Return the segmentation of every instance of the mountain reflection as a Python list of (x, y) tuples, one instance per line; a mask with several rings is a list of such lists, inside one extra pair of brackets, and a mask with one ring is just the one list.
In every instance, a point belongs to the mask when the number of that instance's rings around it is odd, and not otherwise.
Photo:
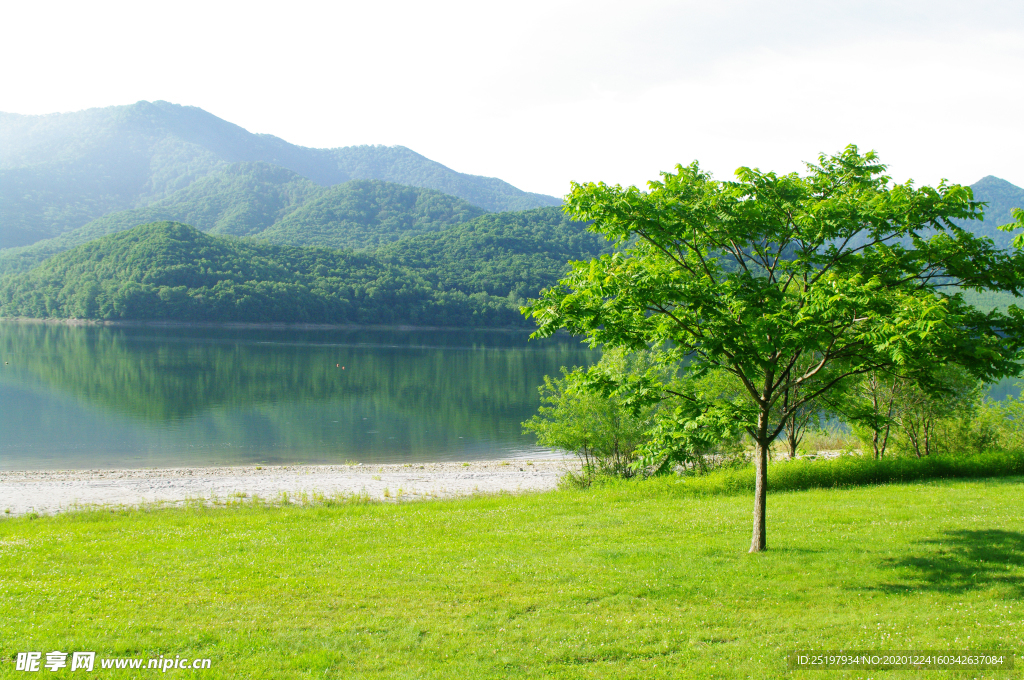
[[(326, 331), (80, 326), (0, 322), (0, 352), (8, 363), (0, 375), (0, 397), (9, 416), (21, 412), (5, 426), (4, 457), (23, 458), (39, 446), (59, 458), (59, 448), (81, 449), (96, 430), (94, 449), (118, 448), (106, 440), (114, 438), (129, 446), (176, 450), (231, 446), (265, 459), (268, 451), (301, 452), (302, 460), (332, 460), (343, 451), (353, 458), (381, 460), (436, 455), (477, 442), (504, 443), (519, 447), (532, 443), (520, 433), (519, 423), (537, 410), (537, 388), (545, 374), (556, 374), (561, 366), (589, 365), (597, 355), (570, 337), (528, 342), (524, 333), (415, 331)], [(80, 433), (64, 442), (51, 430), (62, 409), (83, 422), (75, 427)]]

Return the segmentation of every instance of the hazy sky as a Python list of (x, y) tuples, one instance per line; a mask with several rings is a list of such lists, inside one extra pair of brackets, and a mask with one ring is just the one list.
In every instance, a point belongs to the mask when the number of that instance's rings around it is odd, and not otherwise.
[(272, 133), (293, 143), (315, 147), (373, 144), (402, 144), (459, 171), (499, 177), (527, 190), (562, 196), (571, 180), (641, 185), (662, 171), (695, 159), (724, 179), (740, 164), (787, 172), (850, 143), (877, 150), (897, 180), (973, 182), (990, 173), (1024, 187), (1024, 2), (975, 0), (758, 2), (713, 0), (674, 2), (341, 2), (47, 2), (5, 2), (0, 39), (0, 111), (35, 114), (161, 99), (197, 106), (255, 132)]

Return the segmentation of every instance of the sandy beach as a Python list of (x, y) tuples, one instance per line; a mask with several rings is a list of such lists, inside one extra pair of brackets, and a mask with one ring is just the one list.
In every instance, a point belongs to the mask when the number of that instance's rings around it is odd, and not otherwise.
[(294, 501), (315, 495), (332, 496), (365, 495), (370, 498), (391, 501), (484, 494), (553, 490), (566, 471), (577, 465), (572, 457), (554, 459), (485, 461), (401, 464), (253, 466), (155, 469), (0, 471), (0, 512), (12, 517), (29, 513), (52, 514), (87, 507), (130, 507), (152, 504), (174, 504), (197, 500), (212, 503), (255, 497), (270, 501), (279, 500), (284, 492)]

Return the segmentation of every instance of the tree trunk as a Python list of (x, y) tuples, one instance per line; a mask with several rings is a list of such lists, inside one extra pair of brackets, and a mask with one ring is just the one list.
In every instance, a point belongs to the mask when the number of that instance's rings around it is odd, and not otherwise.
[(929, 418), (924, 421), (924, 430), (923, 434), (924, 442), (924, 455), (929, 456), (931, 452), (930, 446), (931, 440), (930, 436), (933, 424), (932, 418)]
[[(796, 433), (797, 417), (795, 412), (788, 418), (787, 431), (787, 442), (790, 460), (794, 459), (797, 451), (798, 442)], [(783, 396), (783, 412), (788, 411), (790, 390), (787, 388)]]
[(789, 457), (792, 461), (795, 458), (800, 441), (797, 435), (797, 418), (795, 413), (791, 418), (789, 425), (787, 436), (787, 444), (789, 452)]
[(767, 433), (767, 426), (768, 414), (761, 412), (758, 418), (755, 457), (756, 475), (752, 541), (749, 552), (754, 553), (766, 550), (766, 511), (768, 450), (770, 445)]
[[(874, 410), (874, 414), (877, 416), (879, 412), (878, 395), (878, 378), (873, 372), (871, 375), (871, 386), (872, 405)], [(879, 436), (878, 430), (872, 426), (872, 443), (875, 460), (881, 459), (881, 453), (878, 442)]]
[(885, 428), (885, 432), (880, 451), (879, 455), (876, 456), (876, 459), (880, 459), (884, 454), (886, 450), (888, 440), (890, 435), (891, 425), (887, 424)]

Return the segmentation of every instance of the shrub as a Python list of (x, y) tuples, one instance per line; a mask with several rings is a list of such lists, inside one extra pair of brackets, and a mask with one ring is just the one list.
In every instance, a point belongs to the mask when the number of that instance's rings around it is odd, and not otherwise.
[[(587, 386), (587, 372), (578, 368), (571, 371), (563, 368), (561, 378), (546, 376), (540, 390), (542, 404), (537, 415), (523, 423), (524, 431), (535, 433), (539, 444), (575, 453), (582, 463), (582, 476), (568, 478), (570, 482), (583, 486), (590, 485), (594, 474), (610, 474), (627, 477), (633, 475), (637, 449), (650, 425), (652, 408), (635, 410), (626, 406), (616, 395), (603, 395)], [(627, 355), (621, 352), (607, 353), (599, 364), (607, 370), (622, 371), (634, 370), (637, 363), (644, 360), (643, 355)]]

